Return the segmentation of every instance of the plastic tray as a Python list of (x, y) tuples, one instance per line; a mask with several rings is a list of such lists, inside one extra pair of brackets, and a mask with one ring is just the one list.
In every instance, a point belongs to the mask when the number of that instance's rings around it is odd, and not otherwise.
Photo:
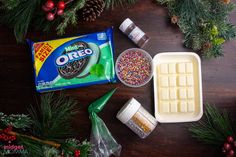
[(155, 116), (158, 121), (164, 123), (187, 122), (199, 120), (202, 116), (203, 112), (202, 95), (202, 89), (201, 66), (201, 62), (199, 57), (197, 54), (189, 52), (167, 52), (157, 54), (153, 59), (154, 73), (153, 77), (154, 82)]

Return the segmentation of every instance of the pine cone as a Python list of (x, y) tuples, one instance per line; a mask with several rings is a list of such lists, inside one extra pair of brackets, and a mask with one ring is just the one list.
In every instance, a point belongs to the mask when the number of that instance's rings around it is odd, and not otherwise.
[(212, 48), (212, 44), (210, 42), (206, 42), (203, 46), (203, 50), (206, 50)]
[(223, 4), (229, 4), (231, 0), (222, 0)]
[(81, 9), (82, 19), (85, 21), (95, 21), (97, 17), (99, 17), (103, 11), (105, 6), (105, 4), (103, 0), (87, 0), (85, 6)]
[(174, 14), (171, 18), (171, 22), (172, 24), (176, 24), (179, 20), (179, 17), (175, 15)]

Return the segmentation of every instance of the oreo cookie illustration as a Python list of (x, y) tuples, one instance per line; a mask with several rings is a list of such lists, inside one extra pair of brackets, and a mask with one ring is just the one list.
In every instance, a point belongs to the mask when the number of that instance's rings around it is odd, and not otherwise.
[[(70, 61), (64, 65), (63, 66), (59, 66), (57, 69), (60, 76), (65, 79), (71, 79), (79, 75), (87, 65), (88, 63), (89, 57), (85, 57), (77, 59), (76, 57), (78, 56), (77, 52), (82, 52), (89, 48), (88, 44), (84, 42), (80, 41), (77, 42), (65, 48), (65, 50), (62, 54), (63, 57), (59, 58), (60, 62), (64, 63), (65, 62), (67, 61), (67, 58), (63, 56), (69, 55), (68, 56), (68, 58), (73, 60)], [(76, 59), (74, 60), (72, 59)]]
[(90, 70), (92, 66), (98, 63), (100, 58), (101, 52), (100, 54), (100, 49), (96, 44), (92, 43), (87, 43), (89, 47), (89, 48), (93, 50), (93, 55), (89, 57), (88, 56), (88, 61), (86, 66), (83, 70), (77, 77), (78, 78), (82, 78), (88, 76), (90, 74)]

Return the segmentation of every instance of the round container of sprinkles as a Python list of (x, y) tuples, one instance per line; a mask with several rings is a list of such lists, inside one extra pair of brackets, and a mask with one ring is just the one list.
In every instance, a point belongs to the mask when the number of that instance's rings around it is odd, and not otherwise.
[(153, 73), (152, 57), (145, 51), (141, 49), (136, 48), (132, 48), (126, 50), (119, 55), (116, 62), (116, 72), (117, 76), (121, 82), (127, 86), (132, 87), (140, 87), (146, 84), (151, 80)]

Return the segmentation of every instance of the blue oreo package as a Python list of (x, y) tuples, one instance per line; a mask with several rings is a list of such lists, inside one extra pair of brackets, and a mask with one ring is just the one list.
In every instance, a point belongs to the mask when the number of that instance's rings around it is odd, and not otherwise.
[(35, 73), (35, 78), (36, 90), (39, 92), (43, 92), (71, 88), (93, 85), (95, 84), (112, 83), (116, 82), (114, 63), (113, 31), (111, 27), (105, 31), (89, 34), (79, 36), (60, 39), (38, 42), (33, 42), (28, 39), (28, 43), (30, 44), (34, 69)]

